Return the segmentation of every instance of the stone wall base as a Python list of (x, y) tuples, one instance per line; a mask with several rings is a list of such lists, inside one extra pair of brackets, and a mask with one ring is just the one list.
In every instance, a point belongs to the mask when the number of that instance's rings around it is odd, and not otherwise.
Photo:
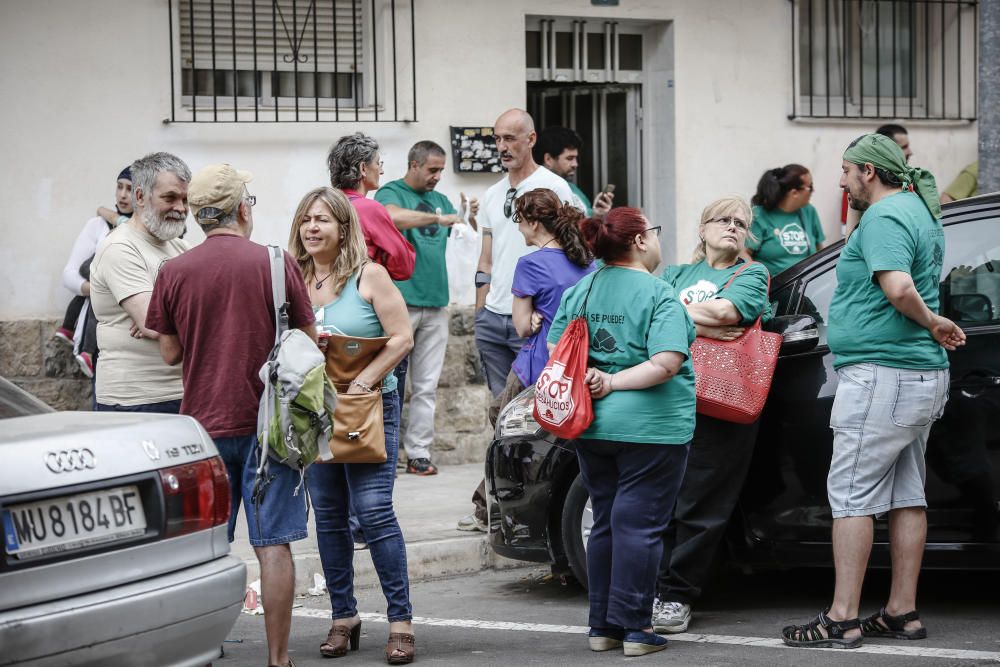
[[(480, 363), (473, 339), (473, 308), (468, 306), (453, 306), (451, 310), (450, 335), (437, 395), (435, 422), (436, 436), (432, 449), (434, 463), (447, 464), (482, 462), (493, 432), (488, 421), (487, 412), (491, 398), (480, 369)], [(0, 374), (58, 410), (90, 410), (92, 403), (91, 381), (83, 375), (74, 359), (71, 346), (54, 335), (59, 323), (55, 320), (36, 320), (0, 321)]]

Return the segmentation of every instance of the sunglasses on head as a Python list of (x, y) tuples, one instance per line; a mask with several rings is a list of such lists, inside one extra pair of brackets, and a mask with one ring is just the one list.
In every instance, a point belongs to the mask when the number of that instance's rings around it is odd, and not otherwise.
[(513, 212), (514, 203), (516, 196), (517, 188), (512, 187), (507, 191), (504, 203), (504, 216), (511, 219)]

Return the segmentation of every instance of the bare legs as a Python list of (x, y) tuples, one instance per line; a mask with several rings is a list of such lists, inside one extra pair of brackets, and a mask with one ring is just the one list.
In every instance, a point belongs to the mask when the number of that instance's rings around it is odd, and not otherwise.
[[(833, 547), (836, 576), (835, 592), (828, 616), (834, 620), (846, 620), (858, 617), (861, 592), (873, 540), (874, 518), (868, 516), (835, 519), (833, 527)], [(899, 615), (916, 609), (916, 591), (926, 538), (926, 512), (923, 506), (891, 510), (889, 522), (892, 581), (886, 614)], [(922, 625), (918, 620), (907, 622), (905, 630), (918, 628)], [(844, 633), (848, 640), (859, 635), (860, 630), (855, 629)]]
[[(890, 594), (885, 613), (896, 616), (916, 609), (916, 590), (926, 538), (927, 528), (926, 512), (923, 507), (897, 509), (890, 513), (890, 540), (892, 571), (892, 580)], [(920, 620), (906, 622), (905, 631), (921, 627)]]
[(263, 597), (265, 629), (268, 648), (268, 664), (283, 666), (289, 664), (288, 645), (291, 622), (291, 614), (294, 595), (294, 566), (289, 544), (254, 548), (260, 566), (261, 578), (261, 597)]

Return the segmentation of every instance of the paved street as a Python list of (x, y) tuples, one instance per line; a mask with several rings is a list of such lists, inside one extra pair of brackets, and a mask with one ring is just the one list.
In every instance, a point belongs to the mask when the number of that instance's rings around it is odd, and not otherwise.
[[(696, 610), (690, 633), (674, 638), (666, 652), (632, 660), (689, 665), (973, 665), (1000, 664), (1000, 605), (996, 605), (996, 591), (1000, 589), (1000, 575), (956, 572), (926, 574), (922, 583), (921, 610), (930, 633), (929, 640), (918, 642), (870, 640), (859, 650), (795, 650), (782, 647), (776, 635), (785, 623), (805, 621), (827, 602), (832, 573), (827, 571), (799, 571), (752, 575), (729, 574)], [(587, 649), (585, 634), (587, 600), (580, 588), (546, 579), (544, 568), (521, 568), (419, 583), (412, 587), (417, 624), (418, 663), (440, 665), (599, 665), (626, 661), (619, 653), (594, 654)], [(292, 656), (298, 666), (329, 665), (316, 650), (329, 629), (327, 598), (303, 597), (295, 611), (291, 642)], [(387, 628), (381, 591), (369, 587), (357, 592), (364, 623), (360, 652), (347, 656), (345, 664), (384, 664), (383, 651)], [(225, 646), (226, 658), (215, 662), (216, 667), (265, 664), (262, 616), (241, 615)], [(869, 579), (863, 607), (866, 614), (878, 608), (889, 581), (885, 574), (876, 574)]]

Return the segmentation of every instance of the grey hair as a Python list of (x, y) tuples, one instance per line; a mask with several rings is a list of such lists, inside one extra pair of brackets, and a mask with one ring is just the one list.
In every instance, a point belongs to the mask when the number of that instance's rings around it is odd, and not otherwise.
[(413, 145), (409, 151), (407, 158), (407, 166), (415, 162), (418, 167), (426, 163), (429, 156), (433, 155), (442, 157), (446, 156), (445, 150), (438, 144), (429, 140), (424, 140)]
[(370, 163), (379, 149), (379, 145), (375, 139), (360, 132), (342, 137), (335, 143), (328, 153), (327, 162), (331, 183), (337, 189), (355, 189), (362, 179), (360, 165)]
[(186, 183), (190, 182), (192, 175), (190, 169), (183, 160), (173, 154), (165, 152), (155, 152), (142, 157), (134, 161), (130, 168), (133, 182), (132, 199), (133, 207), (137, 202), (137, 193), (140, 189), (147, 197), (151, 195), (158, 174), (162, 172), (170, 172), (174, 174), (181, 180)]
[(202, 231), (207, 234), (212, 231), (225, 227), (234, 228), (238, 227), (238, 215), (239, 207), (246, 199), (244, 195), (234, 209), (215, 218), (205, 218), (203, 223), (201, 218), (196, 218)]

